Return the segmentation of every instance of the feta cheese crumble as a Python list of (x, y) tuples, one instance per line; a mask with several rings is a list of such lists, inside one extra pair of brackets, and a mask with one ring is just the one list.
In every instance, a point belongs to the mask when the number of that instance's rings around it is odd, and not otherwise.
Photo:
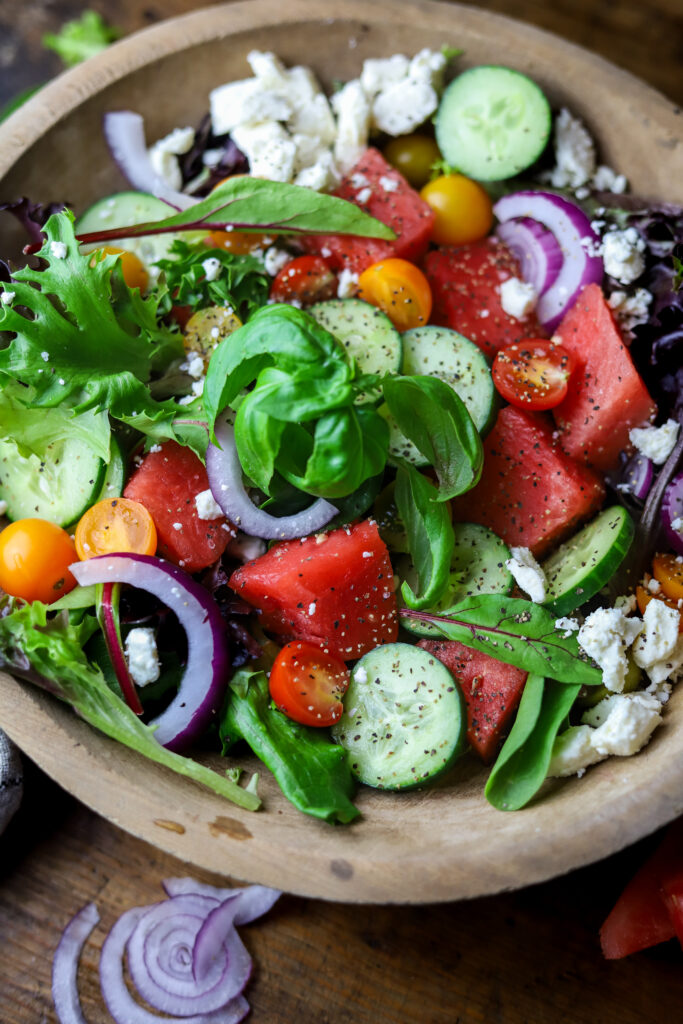
[(679, 430), (679, 423), (670, 418), (665, 424), (659, 427), (650, 426), (630, 429), (629, 438), (632, 444), (645, 456), (658, 465), (664, 464), (676, 444)]
[(126, 638), (125, 645), (125, 653), (129, 671), (134, 683), (141, 688), (157, 680), (160, 674), (160, 667), (154, 629), (146, 627), (136, 627), (131, 630)]
[(567, 638), (574, 632), (580, 630), (580, 623), (576, 619), (568, 617), (562, 617), (555, 620), (555, 628), (559, 630), (563, 630), (563, 638)]
[(582, 121), (571, 114), (567, 109), (563, 108), (555, 120), (554, 131), (554, 145), (556, 166), (550, 173), (549, 178), (550, 184), (557, 188), (578, 188), (587, 184), (596, 172), (596, 156), (594, 142)]
[(517, 319), (525, 319), (535, 308), (539, 296), (532, 285), (515, 277), (511, 277), (502, 283), (499, 288), (501, 303), (504, 312)]
[(222, 267), (221, 263), (216, 257), (211, 257), (202, 261), (202, 267), (204, 271), (206, 281), (211, 282), (217, 280), (220, 275)]
[(4, 305), (8, 305), (12, 303), (16, 296), (16, 294), (14, 291), (4, 290), (0, 295), (0, 301)]
[(581, 647), (598, 665), (602, 671), (603, 683), (608, 690), (619, 693), (623, 692), (628, 666), (626, 650), (631, 645), (642, 628), (643, 623), (639, 618), (628, 618), (620, 608), (599, 608), (588, 616), (578, 633), (578, 642)]
[(352, 271), (347, 268), (343, 268), (339, 274), (338, 280), (337, 297), (341, 299), (352, 297), (356, 294), (359, 277), (358, 273)]
[(534, 603), (542, 603), (546, 597), (547, 581), (544, 572), (528, 548), (524, 547), (511, 547), (512, 558), (508, 559), (505, 564), (520, 588), (526, 592)]
[(208, 489), (195, 495), (195, 505), (197, 513), (199, 519), (209, 521), (224, 517), (222, 510), (216, 501), (211, 490)]
[(50, 250), (52, 255), (57, 259), (65, 259), (67, 255), (67, 247), (65, 243), (60, 241), (50, 241)]
[(194, 143), (195, 137), (194, 129), (189, 127), (175, 129), (166, 136), (156, 142), (148, 151), (150, 162), (155, 172), (172, 188), (178, 191), (182, 188), (183, 181), (178, 156), (188, 153)]
[(645, 262), (643, 254), (646, 248), (646, 243), (634, 227), (630, 227), (623, 230), (616, 230), (608, 232), (603, 238), (602, 251), (605, 273), (621, 283), (627, 285), (635, 281), (643, 272), (645, 268)]

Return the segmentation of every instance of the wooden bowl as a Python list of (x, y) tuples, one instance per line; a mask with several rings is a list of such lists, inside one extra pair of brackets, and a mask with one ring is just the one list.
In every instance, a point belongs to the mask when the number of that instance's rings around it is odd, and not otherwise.
[[(66, 707), (31, 686), (2, 675), (0, 679), (0, 723), (24, 751), (67, 790), (118, 825), (190, 863), (234, 877), (262, 882), (304, 895), (347, 901), (420, 903), (472, 897), (535, 883), (611, 854), (683, 812), (683, 688), (670, 700), (664, 722), (643, 754), (629, 759), (612, 758), (589, 770), (583, 778), (547, 783), (542, 798), (522, 812), (502, 814), (489, 806), (482, 797), (486, 770), (466, 757), (440, 786), (407, 794), (388, 794), (363, 788), (357, 797), (363, 818), (349, 827), (331, 827), (299, 814), (281, 796), (266, 772), (261, 779), (264, 809), (252, 815), (128, 751), (87, 727)], [(253, 48), (272, 49), (288, 63), (310, 64), (326, 86), (357, 74), (364, 58), (450, 44), (465, 48), (462, 64), (505, 63), (532, 75), (556, 105), (566, 104), (586, 121), (600, 143), (601, 159), (628, 175), (634, 191), (651, 197), (683, 201), (683, 179), (680, 174), (680, 120), (670, 102), (626, 73), (556, 37), (499, 16), (453, 4), (352, 0), (330, 2), (253, 0), (202, 10), (143, 31), (57, 79), (0, 128), (0, 198), (25, 194), (42, 201), (67, 197), (79, 209), (124, 185), (107, 152), (101, 130), (102, 114), (109, 109), (129, 107), (145, 115), (149, 139), (201, 118), (211, 87), (249, 74), (244, 55)], [(227, 763), (216, 756), (209, 760), (219, 771)]]

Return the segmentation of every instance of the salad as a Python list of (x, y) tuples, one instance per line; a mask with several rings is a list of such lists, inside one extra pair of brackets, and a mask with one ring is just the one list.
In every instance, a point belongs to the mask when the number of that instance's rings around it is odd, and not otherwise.
[[(683, 672), (683, 379), (681, 375), (683, 210), (630, 196), (624, 176), (597, 162), (595, 143), (569, 110), (554, 112), (537, 84), (511, 68), (480, 65), (458, 73), (454, 51), (425, 51), (364, 62), (360, 75), (327, 98), (308, 68), (287, 68), (270, 52), (247, 55), (253, 76), (217, 87), (198, 128), (181, 126), (149, 147), (140, 115), (116, 110), (105, 117), (104, 134), (130, 189), (101, 199), (77, 216), (58, 200), (46, 206), (24, 198), (2, 204), (30, 233), (26, 266), (3, 264), (0, 298), (0, 502), (8, 523), (0, 534), (0, 666), (58, 695), (95, 728), (252, 811), (260, 806), (256, 774), (245, 785), (231, 755), (250, 747), (299, 810), (330, 822), (351, 822), (358, 783), (394, 791), (429, 785), (466, 755), (491, 765), (485, 796), (499, 810), (521, 809), (551, 776), (579, 774), (605, 757), (636, 754), (661, 723), (673, 684)], [(199, 749), (231, 753), (230, 769), (220, 775), (191, 756)]]

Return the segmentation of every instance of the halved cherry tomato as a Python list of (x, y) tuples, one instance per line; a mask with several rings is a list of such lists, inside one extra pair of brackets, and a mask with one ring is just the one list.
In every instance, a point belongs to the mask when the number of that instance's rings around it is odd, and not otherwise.
[(388, 143), (383, 152), (385, 159), (403, 175), (413, 188), (419, 189), (428, 181), (432, 168), (437, 162), (441, 156), (438, 146), (434, 139), (422, 134), (416, 133), (394, 138)]
[(145, 266), (135, 253), (112, 246), (103, 246), (94, 252), (90, 266), (94, 266), (96, 257), (101, 259), (104, 255), (119, 255), (122, 274), (126, 284), (130, 289), (137, 288), (144, 293), (147, 289), (149, 277)]
[(271, 670), (269, 681), (270, 694), (279, 709), (290, 718), (304, 725), (319, 727), (331, 725), (341, 717), (343, 710), (342, 698), (349, 685), (349, 672), (344, 663), (311, 643), (304, 641), (292, 641), (282, 648)]
[(520, 408), (535, 410), (545, 410), (557, 406), (567, 393), (569, 379), (574, 368), (574, 361), (569, 352), (560, 345), (544, 339), (525, 339), (499, 351), (495, 358), (492, 369), (493, 381), (500, 394), (511, 404)]
[(677, 561), (678, 556), (671, 553), (657, 554), (653, 561), (653, 575), (660, 584), (665, 596), (675, 601), (683, 599), (683, 561)]
[(93, 505), (83, 516), (77, 525), (75, 533), (75, 544), (79, 559), (83, 560), (100, 555), (119, 552), (153, 555), (157, 547), (157, 531), (151, 515), (143, 505), (131, 499), (118, 497), (102, 500)]
[(25, 518), (10, 524), (0, 534), (0, 587), (11, 596), (22, 598), (30, 602), (38, 600), (48, 605), (77, 586), (76, 581), (69, 571), (69, 566), (77, 561), (76, 549), (70, 535), (63, 529), (50, 521), (34, 518)]
[[(670, 607), (680, 611), (678, 601), (665, 595), (663, 590), (654, 593), (644, 586), (638, 585), (636, 588), (636, 599), (640, 613), (644, 614), (646, 608), (650, 601), (656, 598)], [(679, 632), (683, 632), (683, 616), (681, 616), (679, 627)]]
[(381, 309), (400, 332), (426, 324), (431, 314), (432, 298), (430, 286), (425, 276), (418, 267), (406, 260), (398, 258), (389, 258), (371, 265), (360, 275), (358, 283), (358, 297)]
[(274, 279), (270, 291), (270, 299), (276, 302), (291, 302), (295, 300), (305, 306), (332, 298), (336, 295), (338, 284), (336, 277), (323, 257), (316, 255), (304, 255), (293, 259), (280, 270)]
[(217, 230), (211, 232), (204, 240), (204, 244), (216, 248), (224, 249), (236, 255), (248, 254), (254, 250), (272, 244), (274, 238), (262, 234), (245, 232), (236, 230), (232, 231)]
[(478, 183), (460, 174), (447, 174), (434, 179), (422, 188), (420, 194), (436, 214), (432, 231), (432, 240), (439, 245), (460, 245), (475, 242), (487, 236), (493, 224), (493, 212), (491, 199), (483, 187)]
[(186, 352), (199, 354), (203, 358), (206, 367), (213, 351), (222, 339), (228, 336), (242, 326), (242, 322), (230, 307), (218, 306), (209, 306), (194, 313), (188, 318), (183, 328), (183, 344)]

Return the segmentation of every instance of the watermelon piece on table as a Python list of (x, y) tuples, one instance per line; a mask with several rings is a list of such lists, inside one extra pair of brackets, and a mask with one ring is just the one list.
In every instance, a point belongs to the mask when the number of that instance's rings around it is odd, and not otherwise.
[(398, 624), (392, 569), (387, 549), (374, 522), (365, 521), (358, 524), (303, 539), (276, 544), (265, 554), (234, 571), (229, 582), (238, 595), (261, 611), (261, 622), (265, 628), (285, 637), (304, 640), (316, 644), (345, 661), (358, 658), (376, 647), (396, 640)]
[(505, 731), (519, 704), (527, 676), (526, 672), (466, 646), (457, 641), (421, 640), (417, 645), (430, 653), (445, 665), (457, 680), (466, 702), (468, 722), (467, 736), (469, 743), (485, 763), (492, 761)]
[(505, 280), (520, 276), (520, 267), (514, 255), (501, 241), (491, 237), (478, 242), (454, 248), (443, 248), (430, 252), (425, 259), (423, 268), (431, 287), (433, 300), (432, 322), (456, 330), (479, 346), (491, 358), (500, 349), (526, 338), (547, 336), (533, 313), (522, 319), (512, 317), (504, 311), (501, 303), (500, 286)]
[(603, 470), (608, 470), (618, 463), (620, 451), (629, 447), (629, 430), (647, 422), (656, 408), (622, 338), (600, 287), (595, 284), (587, 286), (559, 325), (555, 336), (574, 358), (576, 367), (571, 379), (567, 396), (552, 412), (561, 431), (561, 444), (569, 454)]
[(323, 255), (334, 270), (346, 269), (355, 273), (360, 273), (375, 262), (391, 257), (397, 257), (416, 262), (422, 258), (429, 244), (434, 218), (433, 212), (429, 206), (394, 167), (388, 164), (378, 150), (369, 147), (332, 194), (354, 203), (371, 215), (393, 229), (397, 237), (392, 241), (345, 235), (313, 235), (299, 240), (306, 250)]
[(500, 411), (495, 426), (484, 441), (484, 464), (481, 478), (477, 486), (452, 503), (454, 520), (480, 523), (490, 528), (508, 544), (529, 547), (536, 556), (542, 555), (573, 532), (579, 524), (599, 510), (605, 494), (602, 478), (588, 467), (574, 460), (560, 448), (553, 436), (552, 421), (546, 415), (506, 406)]

